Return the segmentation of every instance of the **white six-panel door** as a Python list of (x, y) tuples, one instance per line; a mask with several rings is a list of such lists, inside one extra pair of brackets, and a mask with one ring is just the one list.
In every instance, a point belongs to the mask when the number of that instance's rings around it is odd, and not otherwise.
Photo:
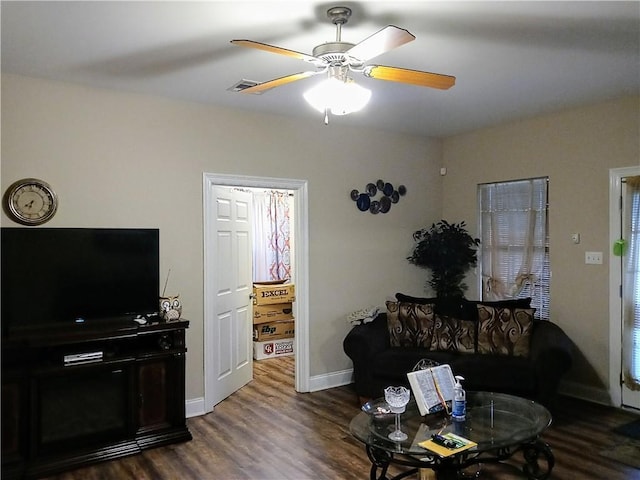
[[(224, 220), (218, 221), (219, 205), (217, 195), (217, 187), (228, 188), (234, 187), (289, 190), (294, 192), (295, 209), (294, 234), (296, 247), (294, 256), (296, 293), (296, 300), (294, 304), (295, 328), (295, 389), (299, 392), (307, 392), (328, 387), (323, 379), (312, 387), (309, 369), (309, 334), (308, 330), (309, 318), (308, 292), (309, 276), (308, 185), (306, 180), (203, 173), (203, 207), (204, 248), (203, 252), (204, 296), (204, 397), (203, 412), (210, 412), (217, 403), (251, 379), (245, 364), (235, 363), (236, 368), (231, 367), (234, 363), (227, 359), (234, 358), (229, 345), (227, 354), (222, 355), (218, 351), (231, 343), (231, 333), (228, 342), (224, 344), (224, 332), (221, 327), (227, 319), (220, 316), (225, 309), (220, 307), (218, 302), (220, 287), (218, 277), (220, 268), (233, 269), (231, 258), (218, 254), (218, 238), (225, 236), (217, 231), (218, 225), (224, 230), (227, 224)], [(238, 282), (250, 285), (253, 265), (251, 261), (251, 269), (246, 269), (247, 282)], [(237, 375), (242, 377), (240, 381), (232, 382), (229, 378)], [(250, 262), (250, 253), (240, 261), (245, 264)], [(248, 349), (252, 342), (250, 335), (247, 335)], [(248, 351), (247, 356), (252, 358), (252, 351)], [(229, 331), (233, 322), (229, 320)], [(220, 200), (224, 203), (224, 194)], [(219, 264), (228, 266), (219, 268)], [(248, 367), (253, 367), (250, 360)], [(244, 288), (238, 288), (242, 293)], [(233, 315), (228, 313), (228, 319)]]
[(214, 348), (204, 356), (211, 360), (207, 372), (211, 392), (210, 405), (212, 407), (252, 380), (253, 375), (252, 356), (252, 306), (250, 296), (252, 292), (252, 250), (251, 193), (222, 186), (212, 186), (215, 197), (215, 217), (210, 223), (212, 229), (210, 233), (211, 243), (209, 247), (213, 268), (209, 290), (205, 294), (210, 296), (212, 307), (206, 316), (205, 322), (210, 322), (205, 331), (211, 336), (205, 344)]

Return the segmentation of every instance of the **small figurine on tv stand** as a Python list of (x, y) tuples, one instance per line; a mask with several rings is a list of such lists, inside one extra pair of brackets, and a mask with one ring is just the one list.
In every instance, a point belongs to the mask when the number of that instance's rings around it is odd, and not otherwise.
[(172, 296), (165, 296), (165, 293), (171, 270), (169, 269), (163, 290), (162, 295), (159, 300), (160, 314), (161, 319), (168, 322), (179, 320), (182, 312), (182, 305), (178, 295)]
[(175, 295), (177, 296), (160, 297), (160, 317), (165, 321), (175, 321), (179, 319), (181, 315), (182, 309), (181, 303), (179, 299), (179, 295)]

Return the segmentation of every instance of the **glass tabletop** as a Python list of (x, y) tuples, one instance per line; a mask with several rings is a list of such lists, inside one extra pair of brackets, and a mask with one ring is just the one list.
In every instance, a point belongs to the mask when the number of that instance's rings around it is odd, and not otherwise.
[(454, 421), (443, 412), (421, 416), (413, 397), (407, 406), (405, 413), (401, 414), (401, 428), (408, 436), (407, 440), (400, 442), (391, 441), (387, 435), (394, 430), (394, 415), (388, 412), (388, 406), (383, 399), (375, 400), (366, 404), (361, 412), (353, 418), (350, 424), (350, 431), (357, 439), (370, 446), (405, 455), (423, 455), (429, 452), (418, 443), (431, 438), (431, 434), (452, 432), (478, 443), (475, 452), (489, 451), (523, 444), (538, 437), (551, 424), (551, 415), (545, 407), (535, 402), (515, 396), (505, 394), (488, 392), (467, 392), (467, 406), (466, 419), (462, 421)]

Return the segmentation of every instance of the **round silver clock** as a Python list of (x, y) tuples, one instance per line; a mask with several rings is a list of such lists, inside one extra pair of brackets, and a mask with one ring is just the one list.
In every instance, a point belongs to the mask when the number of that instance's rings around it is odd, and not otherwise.
[(5, 201), (7, 212), (15, 221), (24, 225), (33, 226), (42, 224), (48, 221), (55, 215), (58, 205), (58, 200), (56, 194), (49, 184), (41, 180), (33, 178), (25, 178), (12, 184), (7, 191)]

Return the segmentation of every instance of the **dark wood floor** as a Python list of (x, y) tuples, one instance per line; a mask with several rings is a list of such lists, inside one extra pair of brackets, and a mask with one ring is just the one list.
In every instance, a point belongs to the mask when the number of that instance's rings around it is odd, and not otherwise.
[[(349, 386), (299, 395), (293, 388), (294, 360), (292, 356), (255, 362), (254, 381), (218, 405), (212, 413), (187, 420), (194, 439), (185, 443), (149, 450), (138, 455), (77, 470), (49, 478), (53, 480), (127, 480), (228, 480), (239, 479), (266, 480), (369, 479), (370, 464), (363, 446), (350, 435), (348, 428), (349, 421), (360, 409)], [(628, 439), (612, 433), (611, 429), (638, 417), (631, 413), (575, 400), (563, 399), (555, 412), (554, 423), (542, 436), (555, 453), (556, 463), (551, 478), (558, 480), (640, 480), (640, 471), (599, 455), (604, 448)], [(516, 471), (504, 466), (483, 466), (479, 479), (507, 480), (524, 478)]]

